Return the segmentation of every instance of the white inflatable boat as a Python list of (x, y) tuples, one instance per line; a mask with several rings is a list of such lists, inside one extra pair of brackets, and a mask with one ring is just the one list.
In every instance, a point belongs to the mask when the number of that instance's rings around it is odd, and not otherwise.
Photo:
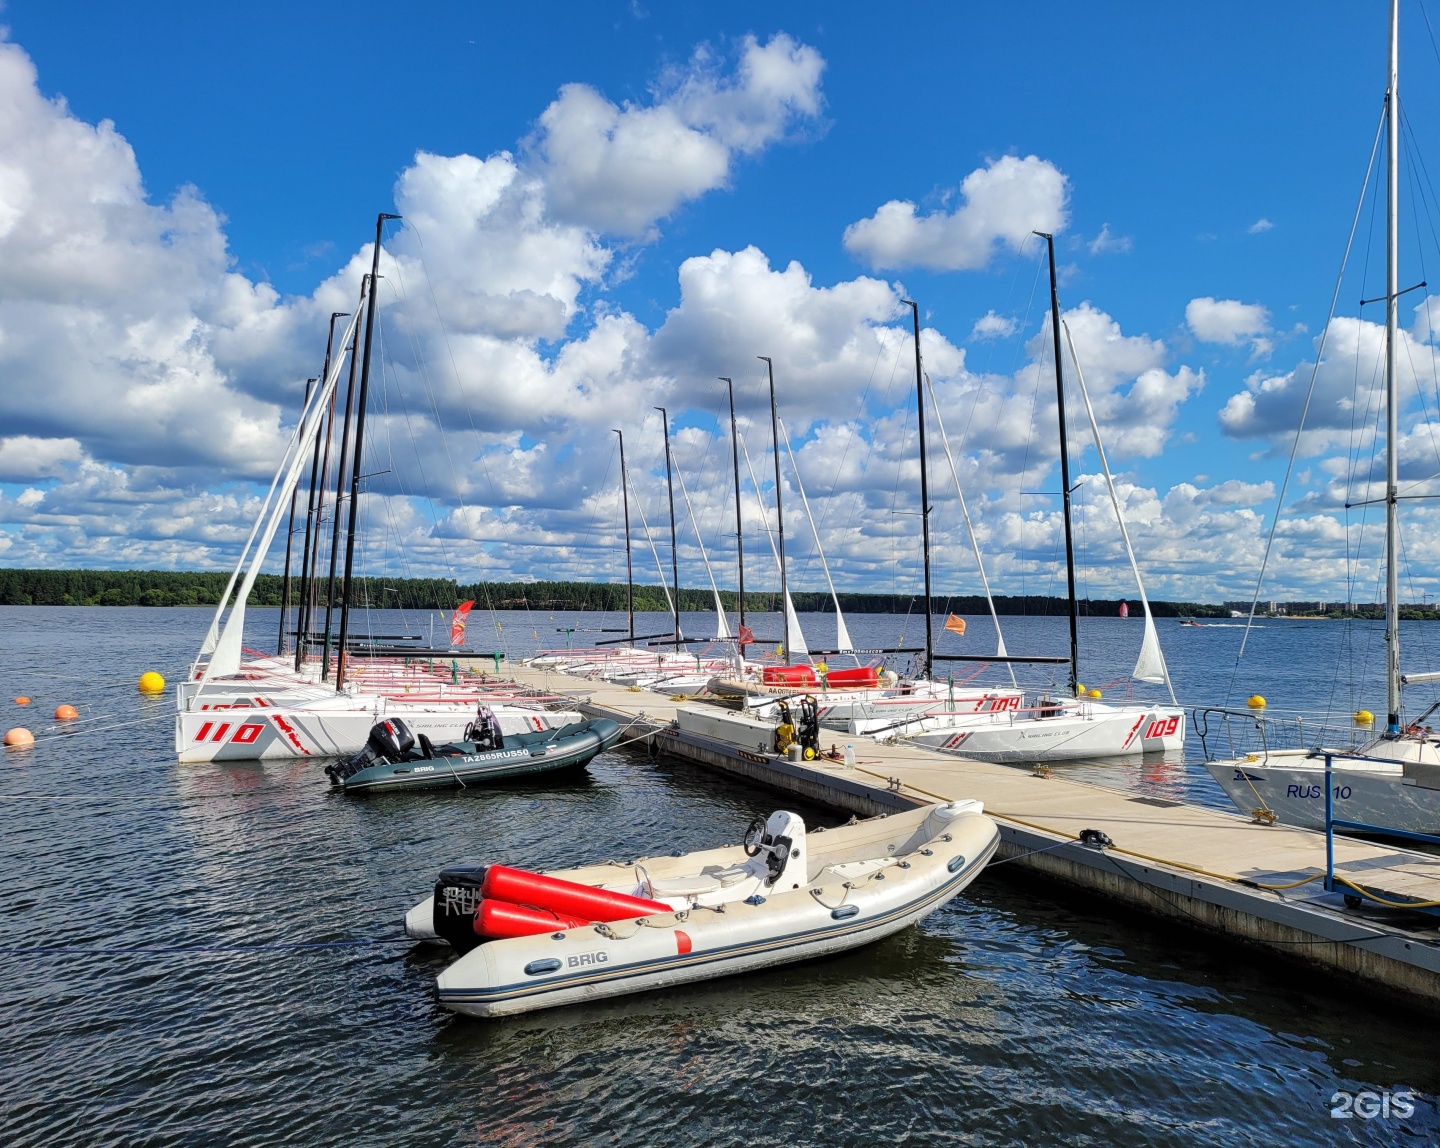
[(500, 1016), (734, 974), (847, 950), (891, 935), (954, 899), (981, 872), (999, 844), (998, 829), (978, 801), (959, 801), (808, 833), (800, 816), (782, 810), (752, 824), (742, 846), (538, 874), (496, 866), (461, 867), (444, 871), (433, 895), (406, 914), (406, 932), (415, 939), (450, 942), (462, 955), (438, 977), (439, 1001), (456, 1012), (479, 1017)]

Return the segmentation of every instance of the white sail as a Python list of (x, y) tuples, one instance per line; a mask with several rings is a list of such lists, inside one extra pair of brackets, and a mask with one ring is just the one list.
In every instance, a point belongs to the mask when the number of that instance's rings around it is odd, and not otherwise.
[[(315, 394), (315, 400), (292, 438), (288, 456), (288, 467), (282, 467), (283, 481), (272, 487), (272, 494), (278, 493), (250, 563), (202, 676), (200, 688), (214, 679), (237, 673), (240, 668), (246, 603), (285, 511), (285, 501), (297, 485), (307, 454), (302, 447), (318, 433), (330, 396), (334, 391), (346, 356), (336, 356), (329, 376)], [(348, 343), (356, 322), (353, 318), (341, 345)]]
[(220, 621), (229, 602), (236, 583), (250, 558), (251, 548), (269, 514), (273, 513), (276, 504), (272, 502), (276, 489), (287, 469), (287, 463), (291, 456), (307, 439), (302, 438), (302, 432), (316, 404), (313, 393), (302, 411), (288, 442), (280, 465), (277, 469), (224, 591), (219, 600), (204, 639), (191, 668), (191, 677), (199, 668), (200, 659), (215, 652), (220, 636)]
[[(805, 658), (809, 658), (809, 650), (794, 609), (792, 599), (786, 589), (784, 606), (789, 624), (791, 649), (786, 651), (787, 659), (798, 655)], [(766, 526), (765, 532), (777, 564), (777, 571), (780, 567), (780, 559), (774, 536), (771, 532), (765, 519), (764, 504), (750, 457), (742, 435), (739, 440), (761, 513), (762, 520)]]
[(1093, 434), (1099, 458), (1120, 529), (1126, 551), (1136, 582), (1144, 613), (1144, 632), (1140, 654), (1132, 674), (1134, 679), (1168, 686), (1173, 704), (1176, 698), (1157, 635), (1143, 582), (1130, 539), (1124, 516), (1104, 449), (1083, 374), (1068, 326), (1062, 322), (1081, 394)]
[(678, 466), (673, 469), (680, 482), (683, 498), (710, 583), (716, 611), (716, 638), (727, 639), (732, 637), (729, 631), (725, 612), (721, 601), (711, 565), (704, 547), (699, 528), (682, 474)]
[(837, 650), (844, 652), (852, 652), (854, 648), (840, 606), (817, 527), (809, 506), (803, 483), (790, 446), (789, 435), (781, 418), (778, 422), (785, 444), (805, 512), (815, 538), (818, 553), (835, 608), (837, 625)]

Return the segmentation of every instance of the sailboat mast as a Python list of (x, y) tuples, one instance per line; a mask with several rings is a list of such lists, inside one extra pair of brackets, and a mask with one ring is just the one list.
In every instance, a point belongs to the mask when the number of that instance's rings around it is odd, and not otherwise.
[[(290, 602), (291, 572), (294, 526), (298, 489), (298, 482), (296, 487), (292, 489), (287, 533), (279, 632), (277, 643), (277, 656), (283, 656), (285, 648), (285, 631)], [(302, 413), (308, 409), (308, 403), (314, 379), (306, 380)]]
[[(309, 584), (306, 576), (310, 565), (311, 546), (318, 541), (317, 494), (323, 507), (323, 492), (318, 491), (318, 472), (321, 444), (319, 423), (317, 422), (307, 503), (307, 511), (297, 603), (296, 671), (300, 671), (305, 652), (306, 638), (309, 628)], [(317, 380), (311, 378), (307, 383), (307, 390)]]
[[(335, 395), (332, 390), (323, 432), (324, 447), (319, 472), (319, 498), (315, 526), (315, 540), (309, 556), (309, 566), (306, 576), (308, 582), (309, 592), (306, 602), (307, 632), (312, 628), (311, 620), (318, 604), (318, 586), (317, 575), (323, 518), (324, 491), (328, 482), (331, 449), (333, 438), (335, 403)], [(329, 380), (333, 349), (334, 324), (337, 318), (348, 317), (348, 313), (331, 313), (322, 381)], [(332, 517), (338, 517), (339, 495), (332, 509)]]
[(1386, 372), (1387, 429), (1386, 438), (1386, 558), (1387, 735), (1396, 736), (1400, 734), (1399, 595), (1397, 560), (1398, 512), (1398, 466), (1396, 444), (1398, 432), (1398, 409), (1395, 372), (1399, 297), (1398, 274), (1399, 137), (1398, 64), (1399, 0), (1391, 0), (1387, 103), (1388, 170), (1387, 175), (1387, 261)]
[(366, 326), (357, 409), (346, 541), (346, 551), (337, 657), (336, 691), (343, 689), (346, 664), (348, 631), (353, 581), (353, 568), (364, 429), (378, 291), (377, 286), (383, 224), (387, 219), (400, 219), (398, 215), (379, 213), (377, 220), (366, 314)]
[(1067, 443), (1065, 394), (1061, 356), (1061, 333), (1053, 234), (1034, 232), (1046, 240), (1048, 252), (1053, 342), (1058, 414), (1059, 444), (1061, 472), (1070, 636), (1070, 694), (1074, 694), (1080, 679), (1078, 665), (1078, 610), (1072, 523), (1071, 484)]
[(791, 664), (790, 612), (784, 540), (780, 458), (778, 450), (778, 422), (773, 373), (773, 362), (769, 357), (756, 356), (767, 363), (772, 421), (772, 440), (775, 468), (775, 493), (777, 508), (777, 544), (781, 583), (781, 607), (783, 618), (783, 652), (785, 665)]
[(634, 595), (633, 566), (628, 499), (628, 476), (624, 451), (623, 432), (616, 428), (615, 432), (619, 438), (622, 491), (622, 499), (624, 510), (625, 544), (627, 571), (627, 607), (629, 642), (633, 648), (635, 640), (634, 615)]
[(679, 596), (677, 540), (673, 493), (673, 481), (670, 442), (668, 432), (668, 413), (664, 407), (655, 407), (662, 415), (669, 504), (670, 529), (672, 545), (672, 582), (674, 589), (674, 596), (672, 600), (672, 617), (674, 648), (678, 652), (680, 648)]
[[(358, 357), (355, 353), (359, 330), (358, 323), (350, 344), (350, 364), (344, 420), (342, 425), (341, 448), (337, 467), (336, 496), (326, 595), (325, 623), (322, 644), (321, 682), (329, 679), (332, 620), (334, 607), (341, 524), (339, 508), (344, 499), (345, 476), (352, 415), (357, 387)], [(363, 275), (357, 309), (363, 307), (370, 284), (369, 273)]]
[(933, 668), (933, 621), (930, 549), (928, 481), (922, 364), (920, 342), (920, 330), (917, 302), (903, 299), (904, 304), (911, 307), (913, 317), (919, 451), (922, 510), (922, 539), (925, 598), (925, 646), (923, 676), (929, 681)]
[[(729, 377), (720, 377), (727, 383), (730, 411), (730, 423), (732, 439), (732, 455), (734, 467), (735, 489), (738, 591), (738, 606), (739, 626), (743, 627), (745, 622), (744, 564), (743, 559), (743, 525), (741, 507), (741, 488), (739, 466), (739, 448), (734, 405), (733, 382)], [(743, 644), (740, 648), (743, 656)]]

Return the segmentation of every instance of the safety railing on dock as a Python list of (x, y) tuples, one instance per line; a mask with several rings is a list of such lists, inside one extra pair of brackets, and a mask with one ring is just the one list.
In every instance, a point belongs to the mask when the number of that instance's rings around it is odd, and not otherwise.
[(1269, 752), (1284, 750), (1316, 750), (1322, 747), (1342, 752), (1355, 749), (1374, 736), (1374, 729), (1356, 725), (1332, 724), (1319, 715), (1308, 718), (1303, 714), (1272, 716), (1252, 710), (1215, 707), (1197, 707), (1191, 710), (1191, 732), (1198, 738), (1205, 761), (1236, 759), (1252, 755), (1263, 759)]
[[(1373, 836), (1386, 837), (1440, 847), (1440, 836), (1336, 818), (1333, 813), (1336, 790), (1333, 774), (1333, 760), (1357, 760), (1352, 755), (1325, 753), (1325, 804), (1326, 870), (1324, 886), (1327, 892), (1342, 894), (1348, 907), (1357, 908), (1366, 901), (1389, 907), (1440, 915), (1440, 902), (1383, 896), (1347, 878), (1335, 876), (1334, 835), (1336, 829)], [(1362, 759), (1368, 764), (1380, 763), (1396, 765), (1403, 769), (1406, 763), (1398, 759), (1382, 759), (1368, 756)]]

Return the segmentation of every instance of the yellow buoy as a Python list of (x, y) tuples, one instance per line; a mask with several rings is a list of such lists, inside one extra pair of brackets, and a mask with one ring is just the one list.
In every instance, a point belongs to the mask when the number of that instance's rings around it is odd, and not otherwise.
[(1097, 688), (1093, 688), (1087, 691), (1086, 696), (1094, 699), (1098, 699), (1102, 697), (1102, 691)]
[(1075, 690), (1076, 696), (1084, 696), (1086, 693), (1086, 689), (1081, 683), (1077, 682), (1075, 686)]
[(29, 730), (22, 727), (16, 727), (7, 731), (4, 737), (4, 746), (9, 747), (20, 747), (32, 745), (35, 740), (34, 735)]
[(75, 707), (68, 704), (62, 704), (55, 710), (54, 717), (59, 720), (73, 720), (78, 718), (78, 712)]
[(828, 665), (823, 661), (816, 664), (815, 669), (821, 674), (828, 674)]
[(1364, 726), (1369, 726), (1373, 725), (1375, 719), (1374, 714), (1370, 711), (1361, 709), (1354, 714), (1354, 720), (1357, 725)]
[(27, 696), (19, 696), (14, 699), (16, 705), (24, 706), (31, 704), (31, 699)]
[(141, 675), (137, 686), (141, 692), (150, 693), (160, 693), (164, 691), (166, 683), (162, 675), (152, 670)]
[(1266, 706), (1266, 699), (1262, 696), (1257, 694), (1252, 696), (1247, 700), (1247, 705), (1251, 708), (1260, 709)]

